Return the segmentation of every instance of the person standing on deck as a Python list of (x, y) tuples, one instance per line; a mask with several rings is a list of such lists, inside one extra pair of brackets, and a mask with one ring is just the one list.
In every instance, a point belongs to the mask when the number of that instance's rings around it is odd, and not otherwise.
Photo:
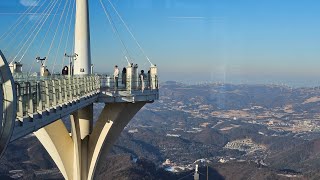
[(65, 66), (64, 67), (62, 70), (62, 75), (68, 75), (68, 68), (69, 67)]
[(150, 71), (149, 69), (147, 76), (147, 84), (148, 82), (147, 87), (149, 89), (151, 89), (151, 76)]
[(139, 76), (140, 84), (141, 84), (141, 88), (142, 92), (144, 91), (145, 87), (145, 82), (144, 82), (146, 74), (145, 76), (144, 71), (145, 70), (141, 70), (141, 72)]
[(126, 68), (124, 67), (122, 71), (122, 83), (124, 86), (125, 88), (126, 86)]
[(117, 64), (114, 69), (114, 75), (113, 73), (114, 77), (114, 81), (115, 85), (114, 84), (115, 89), (118, 88), (118, 85), (119, 71)]
[(43, 74), (44, 77), (47, 77), (51, 75), (51, 74), (48, 69), (45, 69), (44, 73)]

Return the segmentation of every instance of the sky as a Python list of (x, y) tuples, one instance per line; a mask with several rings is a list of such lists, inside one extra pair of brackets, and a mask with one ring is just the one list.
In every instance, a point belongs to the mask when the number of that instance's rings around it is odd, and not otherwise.
[[(130, 29), (153, 64), (158, 66), (161, 81), (174, 80), (191, 83), (214, 81), (242, 83), (303, 83), (316, 85), (320, 83), (320, 42), (320, 1), (316, 0), (110, 0), (114, 5)], [(90, 19), (92, 60), (96, 72), (112, 71), (113, 65), (125, 66), (126, 62), (121, 44), (114, 33), (102, 8), (99, 0), (89, 0), (90, 6)], [(107, 0), (103, 0), (119, 32), (129, 51), (132, 61), (139, 64), (140, 68), (148, 69), (149, 63), (121, 22)], [(12, 25), (19, 17), (18, 13), (22, 12), (34, 4), (40, 5), (43, 0), (35, 4), (35, 0), (0, 0), (0, 20), (5, 24)], [(26, 64), (31, 64), (34, 55), (27, 56)], [(31, 54), (38, 49), (35, 44), (30, 47)], [(0, 28), (0, 35), (6, 32), (7, 28)], [(62, 7), (57, 13), (56, 19), (62, 14)], [(30, 15), (29, 20), (32, 16), (36, 20), (35, 15)], [(8, 50), (8, 54), (16, 52)], [(57, 46), (58, 40), (53, 44)], [(50, 44), (50, 40), (45, 44)]]

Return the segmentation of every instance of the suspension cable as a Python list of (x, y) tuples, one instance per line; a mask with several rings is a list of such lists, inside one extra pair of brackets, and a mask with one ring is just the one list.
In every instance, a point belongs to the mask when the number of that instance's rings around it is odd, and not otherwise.
[(35, 2), (29, 6), (27, 10), (24, 12), (22, 14), (12, 26), (3, 34), (2, 35), (0, 38), (0, 40), (1, 42), (4, 38), (5, 40), (10, 33), (11, 35), (11, 32), (15, 30), (15, 29), (22, 21), (26, 16), (27, 18), (27, 14), (31, 12), (36, 6), (37, 5), (37, 1), (33, 1)]
[(57, 26), (52, 40), (51, 44), (46, 57), (47, 57), (45, 61), (44, 59), (44, 66), (49, 58), (49, 56), (51, 52), (55, 39), (55, 38), (57, 34), (57, 32), (60, 26), (61, 21), (65, 11), (67, 3), (65, 3), (62, 14), (61, 15)]
[[(31, 38), (34, 33), (38, 28), (41, 23), (45, 18), (45, 17), (44, 13), (45, 14), (47, 10), (51, 8), (50, 6), (52, 6), (53, 9), (54, 5), (53, 7), (54, 4), (52, 4), (46, 8), (45, 11), (42, 12), (40, 16), (42, 17), (35, 23), (37, 24), (35, 28), (34, 28), (32, 32), (32, 27), (26, 35), (25, 37), (17, 47), (19, 48), (22, 43), (23, 43), (23, 44), (19, 51), (16, 55), (11, 62), (13, 62), (23, 50), (25, 46), (26, 46), (28, 42)], [(27, 38), (27, 39), (25, 42), (24, 39)], [(48, 14), (47, 17), (49, 16)]]
[[(20, 52), (20, 50), (21, 52), (24, 44), (25, 43), (30, 39), (28, 39), (29, 36), (29, 38), (31, 37), (33, 32), (32, 33), (33, 28), (29, 28), (28, 32), (25, 35), (19, 42), (15, 49), (13, 50), (14, 52), (19, 50), (20, 48), (19, 54)], [(43, 13), (47, 11), (47, 9), (50, 9), (53, 4), (53, 2), (51, 5), (50, 3), (40, 15), (41, 18), (37, 19), (36, 20), (34, 23), (36, 25), (36, 29), (37, 28), (39, 24), (40, 24), (43, 19)], [(9, 59), (13, 59), (15, 56), (15, 55), (11, 55)], [(31, 19), (28, 20), (31, 22)], [(17, 57), (19, 55), (17, 54), (16, 54)], [(37, 13), (39, 9), (40, 10), (39, 8), (37, 11)], [(22, 28), (21, 30), (23, 30)]]
[[(59, 8), (61, 5), (62, 1), (60, 1), (56, 10), (51, 20), (49, 27), (46, 32), (44, 36), (45, 37), (43, 37), (37, 52), (36, 55), (40, 55), (39, 54), (44, 44), (45, 40), (46, 40), (50, 30), (55, 18), (57, 15)], [(28, 74), (30, 75), (32, 69), (36, 61), (34, 58), (34, 61), (33, 61)], [(52, 8), (50, 12), (52, 12), (54, 8), (58, 2), (58, 0), (56, 0), (54, 7)]]
[[(66, 51), (67, 51), (68, 44), (70, 32), (71, 30), (71, 26), (73, 18), (72, 14), (73, 15), (74, 14), (75, 6), (75, 0), (71, 0), (73, 1), (73, 5), (70, 18), (68, 32), (66, 41), (65, 46), (64, 52), (67, 53)], [(63, 54), (63, 60), (61, 65), (61, 69), (63, 68), (65, 59), (66, 58)]]
[(57, 59), (61, 45), (65, 30), (67, 20), (68, 20), (70, 9), (72, 3), (71, 0), (69, 0), (71, 1), (67, 0), (66, 4), (69, 3), (66, 15), (64, 22), (63, 28), (62, 29), (62, 33), (60, 37), (60, 39), (57, 50), (55, 55), (52, 71), (50, 72), (54, 73), (54, 69), (56, 64)]
[(128, 55), (131, 60), (131, 58), (129, 52), (126, 46), (121, 38), (119, 34), (119, 32), (114, 23), (108, 11), (105, 7), (102, 1), (103, 0), (100, 0), (100, 2), (105, 14), (106, 14), (108, 20), (111, 26), (114, 33), (117, 37), (122, 45), (124, 49), (123, 53), (128, 64), (130, 64), (130, 63), (127, 57), (126, 58), (126, 54)]
[(37, 56), (39, 54), (44, 44), (45, 40), (46, 40), (50, 30), (52, 26), (58, 11), (60, 6), (61, 6), (61, 2), (63, 1), (60, 1), (60, 2), (57, 9), (56, 10), (56, 11), (52, 19), (51, 20), (49, 27), (46, 32), (44, 38), (43, 37), (42, 41), (40, 45), (40, 48), (38, 49)]
[[(44, 16), (44, 20), (43, 20), (41, 25), (38, 29), (38, 30), (33, 38), (29, 44), (27, 48), (22, 56), (19, 60), (18, 62), (22, 62), (21, 61), (24, 57), (27, 52), (37, 36), (45, 23), (50, 15), (56, 4), (55, 4), (48, 14), (48, 15), (45, 16), (44, 14), (43, 18)], [(38, 26), (40, 24), (39, 22)], [(37, 29), (36, 27), (35, 30)], [(15, 60), (14, 58), (13, 61)]]
[(130, 34), (134, 40), (141, 51), (146, 58), (148, 60), (151, 65), (153, 65), (143, 49), (140, 44), (135, 37), (125, 22), (117, 10), (113, 4), (110, 0), (107, 1), (109, 2), (111, 6), (114, 10), (123, 24), (126, 28), (127, 30)]
[[(32, 22), (31, 18), (29, 18), (27, 22), (27, 23), (24, 24), (22, 28), (20, 28), (20, 30), (16, 33), (15, 34), (13, 38), (11, 38), (7, 44), (6, 48), (4, 48), (4, 51), (6, 51), (6, 50), (11, 48), (12, 46), (12, 45), (16, 44), (13, 42), (16, 42), (16, 38), (19, 37), (19, 36), (21, 33), (30, 22)], [(45, 1), (43, 1), (43, 5), (42, 3), (36, 11), (35, 14), (38, 14), (39, 11), (45, 3)], [(27, 37), (28, 32), (26, 35)]]

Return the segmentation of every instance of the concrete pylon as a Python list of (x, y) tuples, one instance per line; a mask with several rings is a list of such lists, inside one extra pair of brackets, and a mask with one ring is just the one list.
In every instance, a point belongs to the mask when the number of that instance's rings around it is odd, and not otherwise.
[(88, 179), (95, 179), (100, 175), (94, 172), (102, 172), (99, 171), (103, 164), (105, 164), (106, 157), (109, 153), (113, 145), (117, 139), (124, 128), (138, 111), (147, 103), (145, 102), (137, 102), (135, 103), (117, 103), (107, 104), (100, 115), (90, 136), (89, 135), (89, 139), (88, 146), (89, 144), (88, 153)]
[(76, 112), (70, 116), (71, 124), (71, 135), (68, 131), (62, 120), (58, 120), (51, 124), (39, 130), (34, 133), (45, 148), (56, 164), (66, 180), (91, 180), (100, 176), (94, 172), (99, 172), (99, 168), (104, 164), (107, 155), (115, 142), (124, 128), (133, 117), (145, 104), (145, 102), (137, 102), (135, 103), (116, 103), (106, 104), (95, 125), (91, 133), (83, 139), (81, 138), (80, 119), (80, 115)]
[[(76, 11), (75, 34), (75, 54), (77, 54), (77, 59), (74, 64), (74, 75), (86, 75), (91, 74), (91, 63), (90, 40), (89, 17), (88, 0), (76, 0)], [(83, 109), (78, 110), (79, 124), (81, 139), (85, 139), (86, 136), (89, 135), (93, 125), (92, 119), (93, 115), (93, 104)]]
[(88, 0), (76, 0), (76, 12), (75, 33), (75, 52), (73, 53), (77, 54), (77, 58), (74, 63), (74, 74), (77, 75), (86, 75), (91, 74), (91, 59), (90, 38), (89, 17), (89, 11)]

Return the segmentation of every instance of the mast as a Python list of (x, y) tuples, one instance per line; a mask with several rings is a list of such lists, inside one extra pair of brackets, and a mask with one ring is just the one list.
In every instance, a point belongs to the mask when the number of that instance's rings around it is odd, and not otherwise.
[(73, 53), (77, 54), (77, 60), (75, 60), (74, 67), (74, 75), (86, 75), (91, 74), (91, 59), (90, 38), (89, 17), (89, 13), (88, 0), (76, 0), (76, 13), (75, 34), (75, 52)]

